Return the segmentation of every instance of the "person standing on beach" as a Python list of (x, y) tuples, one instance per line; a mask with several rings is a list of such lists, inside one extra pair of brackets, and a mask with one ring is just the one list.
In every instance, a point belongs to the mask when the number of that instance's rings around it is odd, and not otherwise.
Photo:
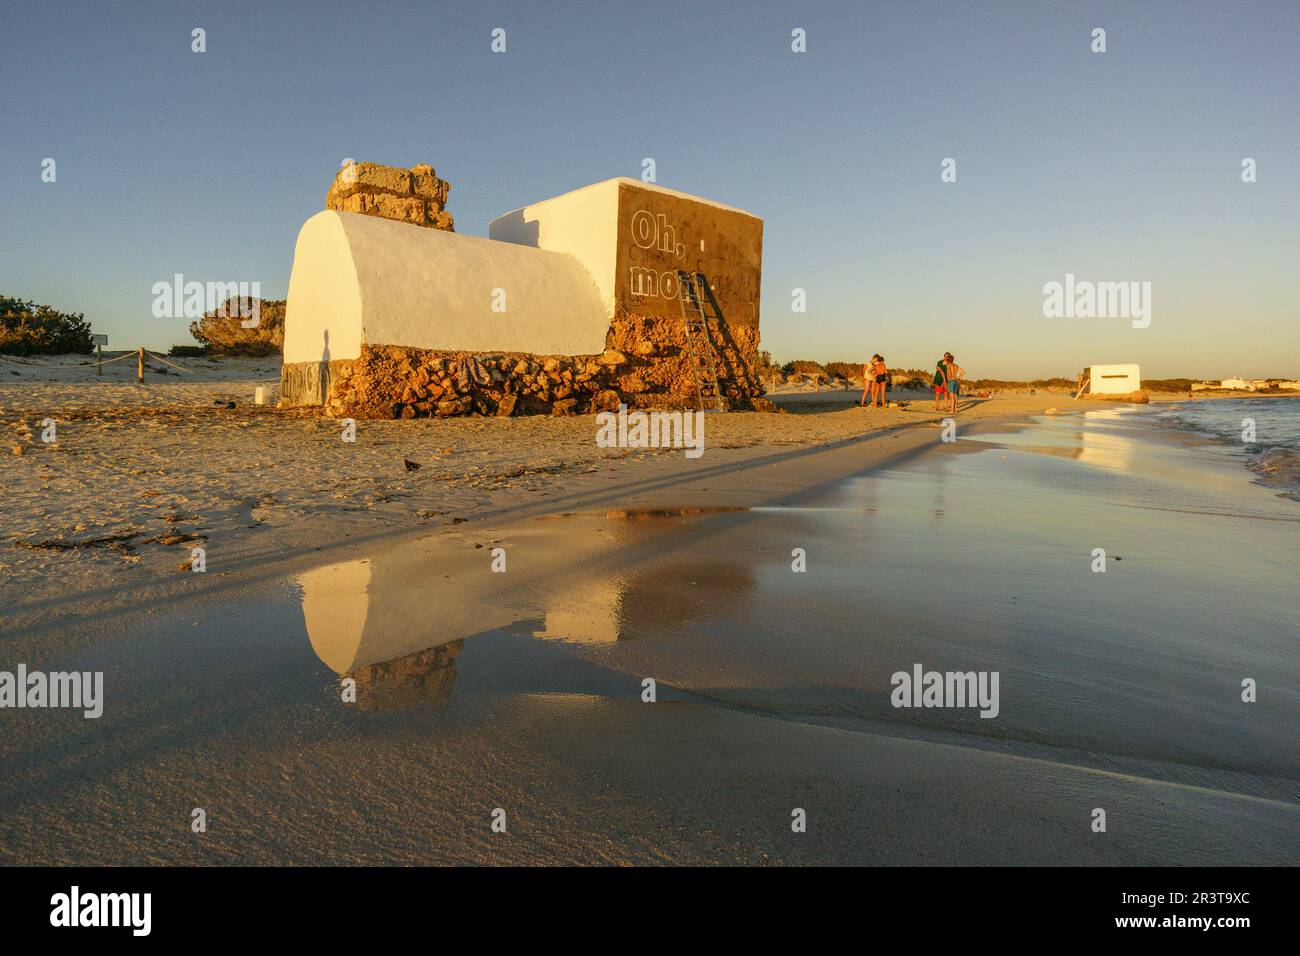
[(863, 366), (863, 373), (864, 388), (862, 398), (860, 402), (860, 407), (869, 404), (868, 396), (870, 393), (870, 403), (874, 404), (876, 384), (875, 383), (875, 365), (881, 358), (878, 354), (872, 356), (871, 360)]
[(941, 404), (947, 397), (944, 367), (945, 358), (941, 358), (936, 364), (935, 370), (932, 381), (935, 395), (935, 411), (941, 410)]
[(943, 383), (949, 398), (949, 414), (955, 414), (960, 394), (960, 383), (965, 374), (965, 370), (956, 364), (952, 353), (946, 351), (942, 365), (944, 382)]
[(885, 407), (888, 381), (888, 372), (886, 363), (882, 356), (876, 354), (873, 369), (877, 400), (877, 407), (881, 408)]

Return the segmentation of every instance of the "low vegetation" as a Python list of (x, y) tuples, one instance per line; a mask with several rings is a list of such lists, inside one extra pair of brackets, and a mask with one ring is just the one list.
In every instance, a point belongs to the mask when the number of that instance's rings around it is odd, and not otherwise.
[(988, 379), (977, 379), (973, 381), (972, 386), (978, 389), (988, 389), (1001, 390), (1023, 388), (1059, 389), (1077, 390), (1077, 380), (1061, 377), (1026, 381), (1019, 381)]
[(1144, 379), (1141, 383), (1143, 388), (1149, 391), (1172, 392), (1186, 392), (1190, 391), (1192, 384), (1200, 380), (1180, 378), (1181, 379)]
[(797, 360), (785, 363), (780, 369), (785, 376), (796, 375), (805, 375), (827, 380), (831, 377), (824, 366), (817, 362), (809, 360)]
[(285, 300), (258, 300), (257, 326), (245, 329), (243, 316), (251, 315), (253, 300), (240, 300), (232, 298), (217, 309), (190, 324), (191, 335), (200, 343), (205, 353), (216, 355), (266, 356), (280, 354), (283, 350), (285, 307)]
[(863, 363), (836, 361), (826, 363), (824, 367), (827, 373), (832, 377), (841, 378), (846, 380), (860, 378), (862, 374)]
[(87, 354), (93, 351), (91, 326), (82, 313), (63, 313), (49, 306), (0, 294), (0, 354), (23, 355), (56, 354)]

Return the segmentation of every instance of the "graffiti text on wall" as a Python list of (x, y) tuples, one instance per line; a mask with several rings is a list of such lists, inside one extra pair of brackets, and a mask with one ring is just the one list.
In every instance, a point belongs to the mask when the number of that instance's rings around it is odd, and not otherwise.
[[(654, 215), (645, 210), (638, 210), (631, 217), (631, 232), (634, 243), (641, 249), (653, 249), (679, 259), (684, 259), (685, 245), (677, 241), (676, 231), (663, 214)], [(670, 299), (677, 298), (680, 291), (676, 269), (660, 270), (648, 266), (632, 264), (630, 268), (629, 294), (638, 297), (657, 295)]]

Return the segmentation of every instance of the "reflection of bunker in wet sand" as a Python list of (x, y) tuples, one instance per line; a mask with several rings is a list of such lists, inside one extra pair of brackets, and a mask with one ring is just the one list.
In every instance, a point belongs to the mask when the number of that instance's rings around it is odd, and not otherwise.
[(440, 636), (420, 613), (419, 598), (402, 606), (375, 596), (376, 586), (382, 596), (386, 591), (384, 573), (376, 574), (376, 562), (364, 559), (314, 569), (299, 577), (304, 618), (309, 638), (320, 660), (337, 673), (355, 679), (358, 705), (368, 709), (391, 710), (422, 700), (437, 703), (446, 697), (456, 677), (455, 660), (464, 643), (454, 635)]
[(491, 588), (487, 563), (473, 557), (461, 558), (464, 563), (482, 564), (481, 580), (464, 580), (474, 577), (462, 568), (460, 574), (443, 575), (437, 572), (450, 569), (450, 559), (429, 554), (429, 543), (417, 541), (391, 547), (376, 556), (315, 569), (300, 576), (304, 618), (309, 638), (320, 660), (337, 673), (346, 675), (361, 667), (394, 660), (477, 633), (505, 627), (523, 617), (501, 600), (504, 587)]
[(654, 508), (636, 508), (612, 510), (604, 513), (606, 518), (634, 521), (648, 521), (676, 517), (683, 517), (716, 514), (746, 512), (751, 509), (743, 507), (733, 507), (715, 506), (713, 507)]
[(476, 535), (456, 533), (394, 545), (369, 558), (319, 568), (300, 575), (304, 618), (313, 648), (322, 661), (338, 674), (352, 674), (359, 668), (399, 660), (417, 652), (485, 632), (514, 628), (519, 623), (547, 619), (546, 635), (586, 641), (615, 640), (619, 583), (599, 566), (601, 557), (619, 546), (612, 535), (597, 534), (585, 528), (575, 535), (553, 527), (534, 530), (526, 527), (513, 531), (499, 542), (505, 550), (506, 572), (493, 572), (491, 548), (474, 548)]
[(426, 649), (397, 659), (355, 668), (347, 675), (356, 681), (357, 704), (363, 708), (381, 711), (395, 710), (420, 702), (438, 705), (448, 697), (456, 677), (455, 659), (464, 647), (464, 640), (455, 640), (448, 643)]
[(620, 638), (619, 613), (623, 589), (622, 582), (601, 576), (577, 583), (554, 595), (544, 612), (544, 628), (533, 632), (535, 637), (564, 640), (589, 644), (614, 643)]
[[(527, 629), (533, 636), (581, 644), (612, 643), (627, 637), (630, 623), (641, 633), (660, 624), (719, 610), (717, 596), (740, 599), (753, 585), (750, 569), (712, 560), (704, 567), (693, 557), (664, 564), (664, 557), (675, 549), (697, 545), (715, 532), (699, 516), (746, 509), (661, 509), (567, 516), (565, 521), (532, 522), (482, 533), (460, 531), (393, 545), (371, 557), (317, 568), (299, 576), (306, 633), (319, 659), (337, 673), (357, 680), (358, 703), (383, 709), (419, 700), (440, 700), (447, 695), (456, 674), (455, 660), (464, 639), (492, 631)], [(674, 584), (696, 585), (702, 574), (711, 580), (713, 599), (706, 607), (696, 603), (697, 586), (671, 600)], [(492, 571), (496, 547), (504, 548), (505, 572)], [(684, 523), (649, 519), (688, 516)]]

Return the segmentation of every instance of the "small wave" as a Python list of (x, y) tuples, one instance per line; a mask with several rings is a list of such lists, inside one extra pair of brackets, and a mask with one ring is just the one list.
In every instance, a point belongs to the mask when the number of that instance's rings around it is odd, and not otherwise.
[(1230, 451), (1254, 473), (1256, 482), (1277, 491), (1283, 497), (1300, 502), (1300, 397), (1259, 397), (1251, 398), (1206, 400), (1179, 403), (1152, 416), (1158, 424), (1200, 437), (1188, 440), (1188, 444), (1218, 446)]
[(1300, 452), (1287, 448), (1273, 448), (1262, 452), (1254, 457), (1247, 467), (1257, 475), (1256, 482), (1280, 490), (1281, 495), (1294, 500), (1300, 500)]

